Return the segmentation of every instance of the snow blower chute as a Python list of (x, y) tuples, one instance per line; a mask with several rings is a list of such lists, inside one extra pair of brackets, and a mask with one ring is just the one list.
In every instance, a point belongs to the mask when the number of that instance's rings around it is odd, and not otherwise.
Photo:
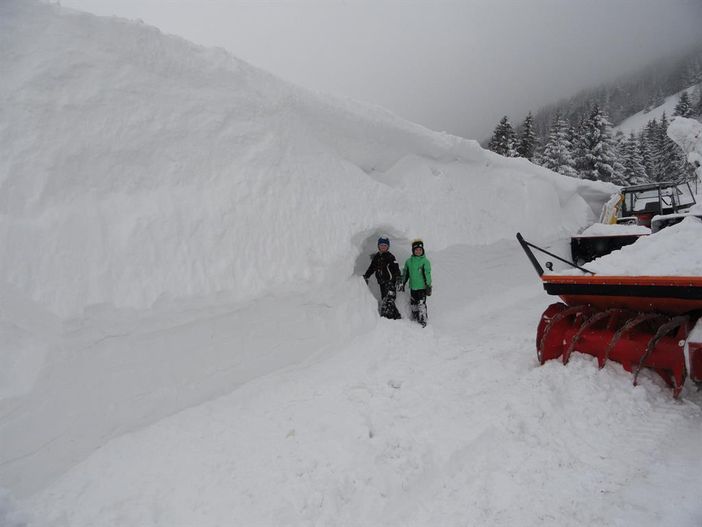
[[(695, 383), (702, 382), (702, 277), (626, 276), (599, 276), (528, 242), (518, 233), (517, 238), (541, 279), (547, 294), (559, 296), (564, 301), (551, 304), (541, 316), (536, 335), (536, 352), (540, 363), (561, 357), (566, 365), (573, 351), (595, 356), (601, 369), (608, 360), (614, 360), (634, 375), (634, 386), (643, 367), (656, 371), (672, 389), (674, 397), (678, 397), (688, 374)], [(531, 249), (537, 250), (586, 272), (590, 276), (546, 274)]]

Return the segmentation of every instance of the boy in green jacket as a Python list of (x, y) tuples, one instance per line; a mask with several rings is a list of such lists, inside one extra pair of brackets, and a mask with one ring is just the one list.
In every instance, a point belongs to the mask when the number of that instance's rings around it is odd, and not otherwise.
[(410, 290), (410, 305), (412, 314), (412, 318), (416, 319), (425, 328), (427, 321), (427, 314), (426, 297), (431, 295), (432, 291), (431, 262), (425, 257), (423, 241), (418, 239), (412, 242), (412, 256), (406, 260), (402, 275), (402, 285), (401, 290), (404, 290), (405, 285), (409, 280)]

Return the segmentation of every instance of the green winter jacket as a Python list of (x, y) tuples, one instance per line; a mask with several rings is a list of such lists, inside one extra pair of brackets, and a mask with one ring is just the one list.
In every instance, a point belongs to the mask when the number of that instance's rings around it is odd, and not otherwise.
[(431, 273), (431, 266), (430, 262), (425, 255), (417, 256), (413, 255), (405, 261), (402, 277), (403, 283), (404, 285), (409, 280), (411, 290), (422, 290), (430, 287), (432, 282)]

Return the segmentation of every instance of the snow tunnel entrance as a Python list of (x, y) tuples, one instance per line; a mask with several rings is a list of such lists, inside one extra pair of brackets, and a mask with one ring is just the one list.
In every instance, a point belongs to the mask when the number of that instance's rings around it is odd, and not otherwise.
[[(384, 230), (378, 229), (369, 233), (359, 234), (356, 241), (359, 247), (359, 254), (356, 260), (354, 270), (355, 275), (362, 276), (370, 266), (372, 258), (378, 251), (377, 245), (377, 241), (381, 236), (390, 238), (390, 246), (389, 251), (394, 255), (401, 271), (405, 261), (410, 255), (410, 241), (406, 238), (395, 234), (396, 231), (389, 229)], [(371, 275), (368, 284), (372, 293), (377, 300), (380, 300), (380, 290), (375, 276)]]

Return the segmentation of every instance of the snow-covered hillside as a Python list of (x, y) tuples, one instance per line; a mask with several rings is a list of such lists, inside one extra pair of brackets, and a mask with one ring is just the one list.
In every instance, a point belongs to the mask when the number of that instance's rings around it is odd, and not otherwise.
[[(475, 142), (426, 130), (377, 108), (302, 90), (217, 50), (202, 48), (139, 23), (82, 14), (32, 0), (6, 0), (0, 4), (0, 232), (0, 361), (0, 484), (19, 500), (19, 510), (0, 492), (0, 524), (207, 527), (235, 523), (245, 525), (415, 525), (438, 524), (564, 525), (621, 524), (633, 515), (648, 526), (661, 509), (688, 525), (701, 514), (694, 504), (681, 508), (672, 498), (693, 487), (700, 467), (687, 438), (700, 435), (698, 402), (674, 403), (652, 377), (637, 391), (615, 365), (600, 373), (583, 359), (568, 367), (535, 368), (533, 328), (548, 300), (513, 240), (516, 231), (560, 249), (565, 236), (592, 222), (614, 187), (560, 176), (521, 159), (505, 159), (481, 149)], [(409, 239), (421, 235), (436, 269), (429, 328), (378, 319), (375, 300), (360, 277), (380, 232), (389, 234), (397, 258), (406, 258)], [(676, 448), (648, 467), (649, 456), (663, 445)]]
[(686, 91), (692, 98), (696, 87), (692, 86), (678, 93), (666, 97), (663, 103), (656, 107), (648, 111), (641, 111), (629, 117), (612, 129), (614, 133), (621, 131), (626, 137), (632, 132), (637, 133), (641, 132), (651, 120), (660, 120), (664, 113), (670, 121), (671, 120), (676, 106), (680, 99), (681, 94)]

